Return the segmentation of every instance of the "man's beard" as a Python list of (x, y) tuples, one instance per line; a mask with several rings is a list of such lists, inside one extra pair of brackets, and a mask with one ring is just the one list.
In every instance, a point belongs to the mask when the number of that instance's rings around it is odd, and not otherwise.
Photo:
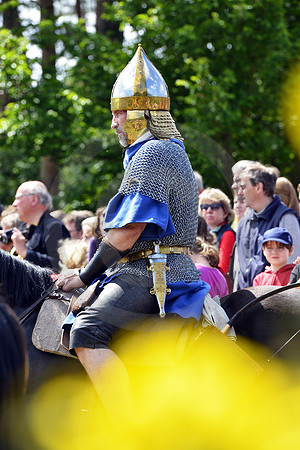
[(127, 134), (126, 134), (123, 133), (118, 135), (119, 141), (121, 146), (126, 147), (128, 146), (128, 138)]

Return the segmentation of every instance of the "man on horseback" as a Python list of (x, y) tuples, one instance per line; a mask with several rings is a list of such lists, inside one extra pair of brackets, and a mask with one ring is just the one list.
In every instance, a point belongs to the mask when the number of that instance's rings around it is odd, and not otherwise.
[(199, 321), (205, 295), (210, 287), (199, 279), (199, 272), (187, 254), (196, 239), (198, 201), (197, 188), (192, 169), (184, 149), (183, 140), (169, 111), (170, 101), (167, 87), (161, 75), (148, 59), (140, 44), (137, 52), (118, 78), (113, 88), (111, 97), (112, 121), (111, 127), (116, 130), (120, 143), (123, 147), (125, 174), (118, 192), (109, 203), (105, 217), (104, 228), (106, 235), (90, 263), (79, 273), (73, 270), (65, 271), (59, 276), (57, 284), (65, 290), (89, 285), (101, 277), (101, 288), (97, 292), (97, 299), (87, 308), (85, 300), (74, 305), (73, 311), (77, 313), (70, 335), (70, 349), (75, 352), (91, 378), (101, 398), (105, 402), (105, 384), (101, 377), (101, 369), (108, 360), (123, 381), (115, 385), (115, 400), (124, 395), (125, 372), (122, 362), (107, 346), (118, 329), (129, 329), (133, 321), (142, 320), (157, 314), (174, 313), (185, 318), (192, 317)]

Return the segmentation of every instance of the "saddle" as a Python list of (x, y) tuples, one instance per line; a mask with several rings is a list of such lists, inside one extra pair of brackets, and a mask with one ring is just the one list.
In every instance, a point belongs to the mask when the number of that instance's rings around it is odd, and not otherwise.
[(45, 291), (39, 299), (28, 310), (23, 313), (24, 318), (19, 318), (21, 323), (42, 303), (32, 334), (32, 343), (39, 350), (73, 358), (77, 358), (69, 352), (69, 338), (70, 328), (61, 328), (68, 314), (72, 311), (73, 304), (79, 302), (82, 306), (87, 306), (92, 300), (99, 283), (96, 283), (86, 288), (75, 289), (69, 292), (63, 292), (60, 288), (52, 286), (49, 290)]
[(60, 289), (52, 287), (45, 291), (44, 291), (40, 298), (29, 307), (19, 318), (20, 323), (23, 323), (39, 306), (40, 308), (32, 334), (32, 344), (38, 349), (42, 351), (58, 354), (65, 356), (73, 357), (61, 344), (61, 337), (62, 331), (61, 327), (66, 316), (70, 302), (70, 293), (64, 293)]
[(69, 352), (68, 347), (63, 345), (62, 339), (64, 334), (62, 329), (62, 325), (71, 308), (71, 302), (78, 298), (84, 291), (83, 289), (78, 289), (68, 292), (64, 292), (53, 284), (50, 288), (46, 289), (39, 298), (22, 313), (18, 318), (20, 323), (23, 324), (31, 315), (36, 309), (40, 307), (40, 311), (39, 311), (32, 335), (32, 343), (39, 350), (73, 358), (77, 358)]

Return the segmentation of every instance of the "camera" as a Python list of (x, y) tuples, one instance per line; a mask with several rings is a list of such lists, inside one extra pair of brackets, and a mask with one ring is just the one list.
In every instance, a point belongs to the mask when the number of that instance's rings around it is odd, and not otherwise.
[(9, 244), (11, 241), (11, 237), (14, 231), (13, 227), (12, 229), (7, 229), (9, 230), (4, 231), (0, 237), (0, 242), (4, 244), (5, 245)]
[[(14, 229), (12, 228), (4, 231), (0, 237), (0, 242), (6, 245), (12, 242), (11, 237), (14, 232)], [(28, 230), (23, 230), (25, 231), (20, 230), (25, 238), (28, 240), (29, 236), (29, 234)]]

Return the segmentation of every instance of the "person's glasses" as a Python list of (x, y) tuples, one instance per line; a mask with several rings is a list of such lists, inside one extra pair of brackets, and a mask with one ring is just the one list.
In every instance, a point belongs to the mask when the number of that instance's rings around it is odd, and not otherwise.
[(213, 211), (217, 210), (222, 207), (222, 204), (218, 202), (219, 203), (215, 202), (217, 203), (208, 204), (204, 204), (206, 203), (200, 205), (200, 209), (203, 210), (208, 210), (210, 207)]
[(31, 196), (36, 194), (28, 193), (26, 194), (22, 194), (18, 196), (15, 197), (15, 200), (18, 200), (23, 197), (26, 197)]
[(233, 178), (233, 183), (231, 187), (233, 190), (237, 190), (238, 189), (240, 185), (240, 181), (242, 181), (238, 178), (234, 179)]

